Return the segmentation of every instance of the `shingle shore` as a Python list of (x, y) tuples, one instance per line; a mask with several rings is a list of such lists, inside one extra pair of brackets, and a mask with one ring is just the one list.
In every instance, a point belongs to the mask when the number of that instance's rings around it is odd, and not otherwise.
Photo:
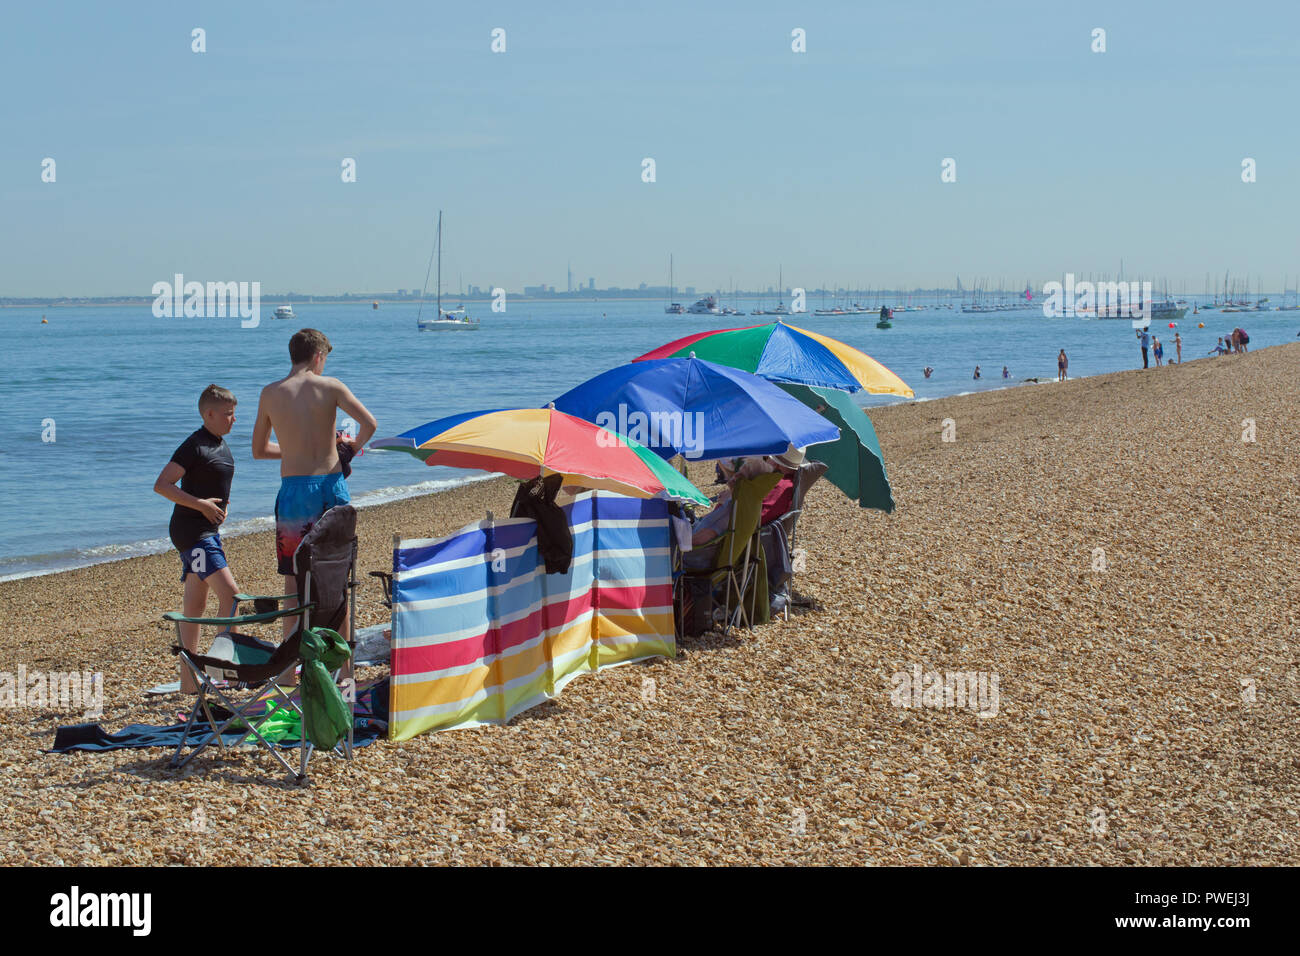
[[(360, 750), (354, 764), (317, 758), (308, 788), (294, 787), (260, 751), (204, 755), (184, 774), (167, 770), (164, 750), (45, 756), (56, 725), (79, 722), (80, 714), (29, 708), (0, 710), (0, 862), (50, 864), (392, 863), (1293, 864), (1300, 858), (1300, 802), (1297, 625), (1300, 614), (1300, 344), (1237, 356), (872, 410), (899, 509), (891, 516), (859, 509), (825, 481), (812, 492), (798, 530), (807, 565), (795, 584), (814, 608), (748, 632), (683, 641), (680, 657), (579, 678), (560, 697), (505, 726), (441, 733)], [(174, 552), (0, 584), (0, 671), (103, 671), (106, 727), (174, 721), (181, 697), (145, 698), (144, 689), (175, 677), (170, 632), (158, 615), (180, 603)], [(440, 536), (492, 511), (507, 514), (514, 484), (501, 479), (361, 511), (361, 571), (389, 567), (392, 534)], [(997, 716), (981, 717), (964, 707), (895, 707), (890, 690), (915, 668), (997, 676)], [(272, 535), (262, 532), (227, 542), (232, 566), (244, 590), (274, 591)], [(363, 576), (360, 623), (384, 620), (378, 586)], [(698, 465), (692, 476), (703, 487), (712, 469)]]

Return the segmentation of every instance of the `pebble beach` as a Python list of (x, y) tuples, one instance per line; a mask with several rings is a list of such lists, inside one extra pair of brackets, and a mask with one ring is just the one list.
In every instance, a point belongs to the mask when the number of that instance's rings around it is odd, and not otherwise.
[[(263, 750), (207, 751), (182, 772), (167, 769), (170, 750), (45, 755), (57, 726), (82, 722), (81, 714), (31, 707), (0, 708), (0, 863), (52, 865), (390, 864), (1294, 865), (1300, 857), (1300, 584), (1300, 343), (1170, 366), (871, 409), (898, 509), (891, 515), (860, 509), (824, 480), (810, 493), (797, 535), (807, 559), (794, 588), (812, 604), (755, 629), (679, 640), (679, 656), (579, 677), (558, 697), (503, 726), (444, 732), (359, 749), (353, 762), (317, 756), (308, 786), (294, 785)], [(144, 695), (147, 688), (176, 678), (172, 629), (159, 615), (180, 605), (177, 556), (170, 552), (0, 584), (1, 671), (102, 671), (105, 727), (174, 723), (187, 698)], [(491, 511), (508, 514), (515, 484), (502, 478), (361, 510), (358, 625), (386, 621), (380, 588), (365, 572), (390, 569), (392, 537), (442, 536)], [(997, 713), (980, 716), (968, 707), (898, 707), (890, 689), (914, 670), (996, 675)], [(271, 533), (227, 539), (231, 567), (245, 592), (277, 593)], [(713, 467), (695, 464), (690, 477), (709, 492)]]

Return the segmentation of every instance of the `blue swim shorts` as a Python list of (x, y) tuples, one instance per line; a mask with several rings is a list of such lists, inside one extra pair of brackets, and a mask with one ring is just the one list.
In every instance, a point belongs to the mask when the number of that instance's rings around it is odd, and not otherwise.
[(326, 511), (335, 506), (350, 503), (351, 499), (347, 484), (341, 472), (323, 475), (283, 477), (275, 505), (277, 562), (279, 575), (294, 576), (293, 556), (302, 539), (314, 524)]
[(212, 574), (228, 566), (219, 534), (203, 536), (189, 549), (179, 552), (182, 565), (181, 581), (183, 582), (189, 573), (196, 573), (201, 580), (205, 580)]

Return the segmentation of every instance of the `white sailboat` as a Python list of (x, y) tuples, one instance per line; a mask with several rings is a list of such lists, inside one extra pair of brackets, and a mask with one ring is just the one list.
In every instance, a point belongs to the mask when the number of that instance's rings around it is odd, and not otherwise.
[(790, 313), (784, 304), (783, 299), (784, 292), (783, 279), (783, 271), (779, 271), (778, 294), (778, 305), (773, 309), (765, 313), (771, 315), (789, 315)]
[(670, 301), (675, 295), (675, 289), (673, 273), (673, 258), (670, 253), (670, 281), (669, 292), (670, 304), (665, 307), (665, 313), (668, 314), (680, 315), (685, 313), (684, 307), (679, 303)]
[(468, 317), (463, 307), (452, 310), (442, 310), (441, 303), (442, 213), (440, 209), (435, 249), (438, 267), (437, 276), (436, 309), (436, 318), (425, 320), (422, 315), (425, 294), (427, 290), (428, 270), (426, 272), (425, 289), (422, 289), (420, 308), (417, 317), (417, 328), (421, 331), (454, 331), (477, 330), (479, 326), (479, 320)]

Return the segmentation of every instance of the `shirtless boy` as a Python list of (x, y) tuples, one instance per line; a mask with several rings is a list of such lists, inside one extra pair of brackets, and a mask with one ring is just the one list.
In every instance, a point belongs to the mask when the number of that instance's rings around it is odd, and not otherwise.
[[(291, 337), (288, 348), (293, 366), (287, 376), (266, 386), (261, 392), (252, 441), (254, 459), (280, 459), (282, 483), (275, 505), (278, 572), (285, 577), (285, 594), (297, 594), (292, 556), (303, 537), (325, 510), (351, 501), (339, 459), (335, 423), (339, 408), (359, 423), (359, 434), (345, 442), (355, 454), (373, 437), (378, 422), (341, 381), (322, 375), (328, 353), (333, 349), (325, 335), (316, 329), (301, 329)], [(284, 619), (284, 636), (289, 636), (298, 625), (292, 617)], [(279, 442), (269, 440), (273, 429)], [(292, 600), (285, 602), (285, 607), (297, 606)]]

